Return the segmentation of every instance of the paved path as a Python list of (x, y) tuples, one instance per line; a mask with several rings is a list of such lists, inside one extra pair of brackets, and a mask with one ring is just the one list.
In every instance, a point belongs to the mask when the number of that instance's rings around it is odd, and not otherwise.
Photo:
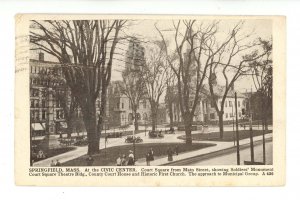
[[(198, 156), (200, 155), (204, 155), (210, 153), (212, 153), (218, 151), (223, 150), (234, 147), (233, 144), (233, 142), (226, 142), (206, 141), (202, 141), (200, 142), (207, 143), (213, 143), (217, 145), (215, 146), (209, 147), (202, 149), (188, 152), (184, 153), (181, 153), (177, 156), (173, 156), (173, 161), (176, 161), (185, 159)], [(166, 157), (158, 158), (151, 162), (151, 165), (156, 166), (163, 165), (169, 163), (169, 161), (167, 161), (167, 156), (164, 156)], [(249, 138), (246, 139), (240, 140), (240, 145), (243, 145), (251, 143)], [(145, 160), (135, 163), (137, 164), (135, 165), (146, 166), (146, 164)], [(262, 136), (257, 136), (253, 138), (254, 143), (256, 141), (262, 140)], [(265, 138), (272, 138), (272, 133), (270, 133), (265, 135)]]
[[(72, 160), (81, 156), (86, 155), (87, 151), (87, 145), (82, 147), (78, 147), (74, 150), (43, 160), (37, 162), (32, 165), (38, 167), (50, 166), (51, 161), (54, 160), (54, 161), (58, 160), (62, 163)], [(203, 154), (224, 149), (225, 148), (229, 148), (233, 146), (233, 142), (229, 142), (207, 141), (192, 141), (195, 143), (213, 143), (218, 145), (195, 151), (182, 154), (176, 157), (175, 159), (184, 159), (188, 156), (193, 157), (191, 156), (199, 155), (199, 152)], [(185, 142), (176, 137), (186, 134), (184, 131), (176, 131), (176, 134), (165, 134), (163, 139), (155, 139), (147, 137), (144, 132), (135, 135), (139, 136), (143, 139), (143, 143), (172, 143)], [(109, 138), (106, 147), (111, 147), (116, 146), (127, 145), (129, 144), (124, 142), (126, 137), (120, 138)], [(152, 161), (153, 165), (159, 165), (164, 164), (163, 160), (166, 160), (166, 158), (162, 158)], [(105, 149), (105, 142), (104, 138), (100, 138), (100, 149)], [(218, 131), (218, 127), (213, 127), (208, 130), (205, 134), (209, 134), (210, 132), (214, 132)], [(137, 165), (146, 165), (144, 159), (140, 159), (137, 163)], [(223, 131), (232, 131), (232, 126), (225, 126)], [(244, 139), (239, 143), (245, 142), (249, 143), (249, 139)], [(261, 135), (254, 138), (261, 138)], [(273, 134), (268, 134), (268, 137), (272, 135)], [(254, 127), (253, 129), (255, 130), (258, 128)], [(142, 126), (140, 130), (143, 130)], [(197, 133), (196, 131), (192, 133)], [(272, 127), (269, 128), (272, 130)], [(157, 129), (160, 130), (160, 128)]]
[[(199, 161), (192, 163), (189, 164), (189, 166), (200, 166), (207, 165), (205, 166), (216, 165), (235, 165), (237, 161), (236, 154), (236, 152), (235, 152), (224, 155), (218, 156), (211, 158)], [(273, 144), (270, 140), (269, 142), (266, 142), (266, 164), (269, 165), (273, 163), (273, 156), (271, 156), (273, 152)], [(254, 160), (257, 162), (263, 162), (263, 149), (262, 144), (260, 144), (254, 146)], [(244, 166), (244, 161), (251, 161), (250, 150), (251, 149), (247, 148), (240, 151), (240, 164)]]

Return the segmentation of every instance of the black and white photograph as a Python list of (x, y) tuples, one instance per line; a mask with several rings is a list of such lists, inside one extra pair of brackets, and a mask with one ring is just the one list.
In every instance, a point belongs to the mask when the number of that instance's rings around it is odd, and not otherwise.
[(30, 20), (29, 36), (30, 100), (30, 153), (28, 159), (31, 166), (39, 167), (70, 166), (207, 166), (224, 165), (273, 165), (273, 52), (272, 19), (219, 19), (215, 18), (195, 19), (180, 19), (108, 19), (86, 20)]

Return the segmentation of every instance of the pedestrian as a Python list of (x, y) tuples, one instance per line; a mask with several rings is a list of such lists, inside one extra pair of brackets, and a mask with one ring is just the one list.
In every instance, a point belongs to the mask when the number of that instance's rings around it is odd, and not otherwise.
[(108, 144), (108, 136), (105, 136), (105, 144)]
[(54, 167), (56, 165), (52, 159), (51, 162), (50, 167)]
[(150, 166), (150, 160), (151, 162), (150, 158), (151, 160), (150, 156), (150, 152), (149, 151), (146, 155), (146, 160), (147, 166)]
[(119, 166), (123, 165), (122, 164), (121, 156), (119, 155), (116, 161), (116, 165)]
[(121, 159), (121, 164), (122, 166), (126, 166), (127, 165), (126, 156), (124, 153)]
[(168, 161), (173, 161), (173, 152), (171, 148), (169, 147), (168, 146), (167, 153), (168, 157)]
[(94, 161), (93, 157), (92, 157), (90, 154), (86, 160), (87, 164), (87, 166), (92, 166)]
[(149, 151), (150, 161), (154, 161), (154, 152), (152, 148), (151, 147)]
[(57, 158), (55, 166), (61, 166), (61, 164)]
[(132, 149), (131, 151), (130, 149), (129, 153), (127, 165), (129, 166), (133, 166), (135, 162), (134, 159), (135, 159), (133, 153)]
[(174, 154), (175, 152), (178, 157), (179, 152), (179, 148), (177, 144), (174, 149)]

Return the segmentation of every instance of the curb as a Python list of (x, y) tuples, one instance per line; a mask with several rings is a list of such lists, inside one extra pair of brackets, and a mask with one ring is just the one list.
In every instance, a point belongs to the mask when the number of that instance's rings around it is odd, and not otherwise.
[[(234, 147), (232, 147), (220, 150), (205, 154), (196, 156), (194, 156), (187, 158), (170, 162), (163, 164), (159, 165), (162, 166), (183, 166), (187, 165), (196, 161), (201, 161), (212, 158), (213, 157), (221, 156), (226, 154), (231, 153), (236, 151), (236, 146)], [(242, 150), (247, 148), (250, 146), (250, 142), (246, 144), (240, 145), (240, 150)], [(262, 144), (262, 140), (259, 140), (254, 142), (254, 146), (256, 146)], [(270, 142), (272, 141), (272, 137), (270, 138), (266, 138), (265, 140), (266, 142)]]

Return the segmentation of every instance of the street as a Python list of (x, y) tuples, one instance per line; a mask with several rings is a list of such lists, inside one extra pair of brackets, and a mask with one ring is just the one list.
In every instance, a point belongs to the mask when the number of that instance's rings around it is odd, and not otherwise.
[[(236, 152), (228, 154), (227, 155), (219, 156), (201, 161), (189, 164), (192, 166), (209, 165), (236, 165), (237, 160), (236, 156)], [(273, 156), (269, 156), (273, 154), (273, 146), (272, 142), (267, 142), (266, 145), (266, 164), (268, 165), (272, 164), (273, 160)], [(254, 151), (255, 161), (258, 162), (262, 162), (263, 160), (263, 155), (262, 151), (263, 147), (261, 143), (260, 145), (254, 146)], [(251, 149), (247, 148), (240, 151), (240, 155), (241, 165), (244, 165), (244, 161), (250, 161), (250, 150)]]

